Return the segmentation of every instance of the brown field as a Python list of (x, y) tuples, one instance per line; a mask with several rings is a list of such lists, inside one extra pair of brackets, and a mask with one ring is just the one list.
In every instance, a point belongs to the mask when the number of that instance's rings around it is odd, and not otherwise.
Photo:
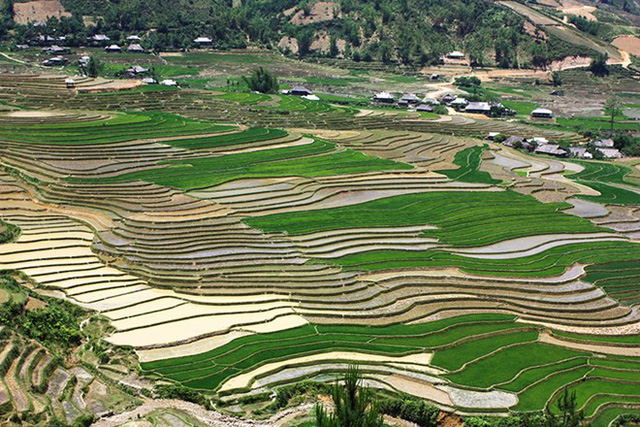
[(71, 14), (65, 10), (59, 0), (36, 0), (23, 3), (15, 3), (14, 5), (15, 21), (19, 24), (26, 24), (32, 22), (44, 22), (50, 17), (54, 17), (59, 18), (63, 16), (71, 16)]
[(575, 15), (582, 16), (590, 20), (597, 21), (597, 18), (591, 13), (597, 9), (593, 6), (588, 6), (574, 0), (564, 0), (562, 6), (557, 9), (560, 11), (568, 15)]
[(619, 36), (611, 43), (618, 48), (628, 53), (636, 56), (640, 56), (640, 38), (633, 36)]
[[(335, 9), (340, 7), (336, 3), (327, 1), (323, 2), (316, 2), (311, 8), (310, 15), (305, 15), (303, 10), (299, 10), (292, 16), (291, 21), (294, 25), (303, 25), (331, 20), (335, 18)], [(291, 13), (293, 12), (290, 8), (287, 12)], [(340, 13), (336, 14), (339, 18)]]

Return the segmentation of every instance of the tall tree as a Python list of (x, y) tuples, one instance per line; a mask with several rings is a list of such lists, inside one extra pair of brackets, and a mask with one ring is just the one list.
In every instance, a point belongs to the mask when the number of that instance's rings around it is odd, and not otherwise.
[(334, 412), (329, 415), (321, 404), (316, 404), (315, 410), (317, 427), (383, 427), (383, 418), (374, 402), (368, 389), (362, 387), (362, 376), (357, 365), (350, 365), (345, 374), (343, 380), (343, 384), (336, 383), (333, 389), (332, 396), (335, 407)]
[(622, 104), (621, 99), (615, 96), (611, 96), (606, 100), (604, 108), (605, 114), (610, 117), (610, 132), (612, 136), (614, 132), (614, 123), (617, 116), (621, 114), (622, 110)]
[(252, 75), (248, 77), (243, 76), (243, 79), (251, 91), (256, 91), (262, 93), (277, 93), (279, 89), (279, 84), (276, 76), (267, 70), (262, 67), (252, 70)]
[(311, 52), (311, 45), (313, 41), (314, 37), (314, 31), (309, 28), (305, 28), (297, 33), (296, 36), (298, 47), (298, 53), (300, 57), (305, 56)]
[(92, 56), (89, 59), (86, 66), (86, 75), (93, 78), (97, 77), (100, 73), (102, 66), (102, 65), (98, 59)]
[(584, 414), (581, 412), (577, 412), (576, 392), (574, 391), (570, 393), (566, 387), (558, 403), (558, 408), (561, 413), (561, 419), (560, 426), (565, 427), (579, 427), (581, 422), (584, 418)]
[(608, 55), (606, 54), (599, 54), (592, 58), (591, 62), (588, 69), (594, 75), (598, 77), (606, 77), (609, 73), (607, 66)]

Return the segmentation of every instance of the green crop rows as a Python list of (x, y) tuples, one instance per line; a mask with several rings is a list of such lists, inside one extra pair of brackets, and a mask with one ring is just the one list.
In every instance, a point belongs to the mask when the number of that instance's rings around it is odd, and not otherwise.
[[(198, 149), (204, 149), (225, 146), (245, 144), (271, 140), (281, 138), (287, 135), (287, 132), (278, 129), (250, 128), (245, 131), (231, 134), (219, 135), (210, 137), (187, 139), (178, 139), (166, 141), (166, 143), (173, 146), (195, 150)], [(234, 127), (229, 127), (230, 131)]]
[(480, 170), (481, 158), (485, 147), (471, 147), (456, 153), (454, 160), (454, 164), (461, 166), (457, 169), (453, 170), (440, 170), (439, 172), (454, 180), (465, 182), (474, 182), (490, 184), (500, 184), (499, 180), (493, 179), (489, 173)]
[(221, 132), (228, 131), (231, 127), (182, 117), (173, 114), (157, 112), (148, 112), (142, 113), (130, 112), (125, 114), (118, 114), (114, 117), (105, 120), (89, 121), (81, 123), (61, 124), (50, 124), (30, 125), (27, 129), (20, 126), (3, 126), (0, 130), (0, 138), (6, 141), (26, 143), (68, 145), (102, 144), (124, 142), (142, 138), (164, 138)]
[(101, 179), (100, 182), (123, 182), (137, 180), (142, 180), (166, 186), (188, 190), (213, 186), (237, 179), (260, 178), (268, 178), (282, 176), (296, 176), (309, 177), (361, 173), (375, 171), (412, 169), (409, 165), (366, 155), (352, 150), (339, 150), (333, 143), (317, 140), (311, 144), (245, 153), (206, 158), (199, 158), (169, 162), (167, 167), (145, 171), (134, 172), (110, 179)]
[(311, 211), (271, 215), (245, 220), (250, 225), (269, 232), (284, 231), (291, 235), (310, 233), (340, 228), (430, 225), (437, 226), (438, 230), (427, 230), (422, 233), (426, 236), (438, 238), (442, 243), (458, 247), (486, 245), (507, 239), (536, 234), (603, 231), (586, 220), (562, 213), (560, 209), (567, 207), (564, 203), (540, 203), (533, 198), (510, 191), (477, 192), (432, 192), (395, 196), (351, 206)]

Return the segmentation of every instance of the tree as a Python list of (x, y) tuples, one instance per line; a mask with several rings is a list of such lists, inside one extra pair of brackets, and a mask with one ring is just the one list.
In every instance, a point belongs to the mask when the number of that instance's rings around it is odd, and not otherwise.
[(92, 56), (89, 59), (86, 66), (86, 72), (87, 76), (95, 78), (99, 75), (102, 68), (102, 65), (98, 59)]
[(300, 57), (305, 56), (310, 53), (311, 49), (311, 45), (313, 41), (314, 37), (314, 30), (306, 28), (298, 32), (296, 36), (298, 47), (298, 53)]
[(543, 69), (547, 68), (550, 62), (549, 52), (546, 45), (538, 44), (534, 44), (532, 51), (532, 57), (531, 61), (533, 66)]
[(14, 0), (2, 0), (2, 12), (1, 12), (3, 19), (7, 21), (7, 25), (8, 24), (12, 23), (15, 15), (14, 12)]
[(559, 72), (555, 71), (551, 73), (551, 77), (552, 83), (554, 87), (557, 87), (562, 85), (562, 80), (560, 75)]
[(340, 52), (337, 43), (337, 38), (335, 35), (331, 35), (330, 37), (329, 56), (332, 57), (336, 57), (338, 56)]
[(557, 406), (561, 413), (562, 413), (560, 426), (565, 427), (579, 427), (581, 422), (584, 418), (584, 414), (581, 412), (576, 412), (577, 407), (576, 398), (576, 392), (574, 391), (570, 393), (566, 387), (562, 396), (561, 396)]
[(592, 74), (598, 77), (606, 77), (609, 73), (607, 66), (608, 55), (606, 54), (599, 54), (592, 58), (591, 62), (588, 69)]
[(246, 83), (250, 90), (255, 91), (262, 93), (277, 93), (279, 89), (279, 84), (276, 76), (263, 68), (253, 69), (251, 77), (247, 77), (243, 76), (243, 81)]
[(335, 383), (333, 389), (332, 396), (335, 408), (332, 414), (327, 413), (321, 404), (316, 404), (315, 408), (316, 422), (318, 427), (350, 427), (354, 426), (363, 427), (383, 427), (383, 418), (376, 405), (372, 400), (370, 392), (361, 386), (362, 378), (359, 368), (355, 365), (350, 365), (345, 374), (343, 380), (343, 384)]
[(610, 117), (610, 132), (612, 136), (614, 132), (614, 122), (616, 117), (621, 114), (622, 110), (622, 103), (620, 99), (615, 96), (611, 96), (606, 100), (604, 108), (605, 114)]

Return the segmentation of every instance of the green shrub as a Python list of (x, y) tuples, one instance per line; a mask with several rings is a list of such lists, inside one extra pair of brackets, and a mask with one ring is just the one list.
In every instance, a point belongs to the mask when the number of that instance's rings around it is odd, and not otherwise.
[(156, 396), (163, 399), (178, 399), (194, 403), (205, 406), (207, 403), (206, 397), (199, 392), (190, 388), (176, 385), (160, 385), (155, 388)]
[(428, 404), (425, 401), (406, 396), (401, 398), (383, 398), (378, 401), (378, 406), (381, 413), (394, 417), (398, 417), (416, 424), (422, 427), (435, 427), (437, 424), (437, 419), (440, 409)]

